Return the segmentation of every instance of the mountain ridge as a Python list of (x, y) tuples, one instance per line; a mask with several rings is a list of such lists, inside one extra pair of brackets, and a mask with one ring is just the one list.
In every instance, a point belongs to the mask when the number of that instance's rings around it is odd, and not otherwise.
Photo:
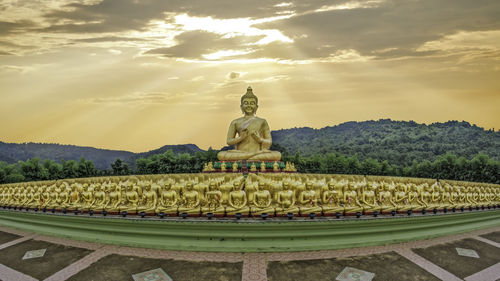
[[(380, 120), (352, 121), (316, 129), (309, 127), (291, 128), (272, 131), (273, 143), (272, 149), (280, 150), (284, 155), (291, 155), (298, 152), (305, 157), (316, 154), (335, 153), (346, 155), (356, 155), (361, 159), (371, 158), (382, 161), (387, 159), (391, 164), (408, 165), (414, 161), (423, 159), (432, 161), (436, 156), (448, 153), (452, 153), (458, 156), (470, 157), (478, 153), (483, 153), (496, 160), (500, 160), (500, 132), (493, 129), (486, 130), (468, 122), (452, 120), (445, 122), (436, 122), (428, 125), (409, 121), (399, 121), (388, 119), (378, 119)], [(109, 169), (111, 164), (118, 158), (134, 166), (137, 159), (144, 158), (171, 150), (175, 153), (186, 153), (193, 154), (204, 151), (194, 144), (165, 145), (159, 148), (144, 152), (136, 153), (128, 151), (96, 148), (88, 146), (80, 146), (64, 144), (26, 142), (22, 143), (8, 143), (0, 141), (0, 161), (11, 163), (36, 157), (58, 161), (65, 160), (77, 160), (81, 157), (93, 161), (98, 169)]]

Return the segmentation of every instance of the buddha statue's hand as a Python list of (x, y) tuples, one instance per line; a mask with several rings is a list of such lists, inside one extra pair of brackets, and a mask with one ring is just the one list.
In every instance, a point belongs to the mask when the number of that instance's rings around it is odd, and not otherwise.
[(262, 143), (263, 141), (263, 140), (260, 136), (258, 132), (252, 132), (251, 135), (254, 139), (255, 140), (259, 143)]
[(248, 135), (248, 131), (249, 130), (245, 129), (243, 130), (239, 133), (239, 137), (241, 140), (245, 139)]

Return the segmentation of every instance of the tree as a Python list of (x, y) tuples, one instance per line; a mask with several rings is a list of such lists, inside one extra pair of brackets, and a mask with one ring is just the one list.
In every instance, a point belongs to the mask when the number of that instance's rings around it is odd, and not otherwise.
[(78, 165), (74, 160), (70, 160), (66, 161), (63, 160), (62, 162), (63, 172), (64, 178), (75, 178), (79, 176), (78, 169)]
[(122, 160), (118, 158), (119, 159), (116, 159), (114, 163), (111, 164), (111, 167), (114, 175), (126, 175), (130, 173), (129, 168), (127, 164), (122, 162)]
[(45, 159), (43, 162), (43, 166), (48, 172), (50, 180), (51, 179), (59, 179), (64, 178), (63, 169), (62, 165), (54, 162), (53, 160)]
[(77, 170), (79, 177), (91, 177), (96, 175), (97, 174), (97, 170), (93, 162), (89, 160), (85, 160), (82, 156), (78, 162), (78, 166)]
[(49, 179), (49, 173), (47, 169), (43, 167), (40, 163), (40, 159), (36, 157), (35, 158), (29, 159), (25, 162), (21, 161), (18, 162), (20, 169), (21, 173), (27, 181), (32, 181), (45, 180)]

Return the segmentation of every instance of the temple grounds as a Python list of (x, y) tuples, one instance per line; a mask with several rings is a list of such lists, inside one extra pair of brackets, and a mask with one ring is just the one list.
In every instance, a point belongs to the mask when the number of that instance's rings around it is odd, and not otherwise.
[[(171, 251), (140, 248), (114, 246), (103, 244), (84, 242), (20, 231), (13, 228), (0, 227), (0, 280), (147, 280), (317, 280), (498, 280), (500, 276), (500, 244), (494, 241), (500, 240), (500, 227), (496, 227), (432, 239), (380, 246), (344, 249), (338, 250), (277, 253), (226, 253)], [(32, 256), (26, 254), (33, 250)]]

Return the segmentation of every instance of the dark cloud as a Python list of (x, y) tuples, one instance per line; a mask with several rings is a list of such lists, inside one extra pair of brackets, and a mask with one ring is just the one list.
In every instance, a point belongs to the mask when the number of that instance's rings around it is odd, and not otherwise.
[[(43, 31), (72, 33), (73, 32), (90, 32), (94, 33), (103, 32), (113, 32), (131, 30), (143, 30), (149, 21), (154, 19), (161, 20), (165, 19), (165, 13), (186, 13), (192, 16), (211, 16), (217, 18), (234, 18), (247, 17), (256, 18), (272, 16), (281, 9), (273, 7), (273, 6), (283, 1), (251, 0), (236, 1), (232, 0), (218, 0), (214, 1), (198, 0), (189, 1), (175, 0), (163, 1), (165, 0), (145, 0), (141, 1), (131, 0), (106, 0), (92, 5), (87, 5), (76, 3), (71, 3), (64, 7), (73, 9), (71, 11), (61, 10), (54, 10), (46, 14), (44, 17), (54, 24)], [(61, 19), (83, 22), (78, 24), (56, 24)]]
[(19, 20), (21, 21), (12, 22), (0, 21), (0, 36), (3, 36), (8, 35), (14, 33), (22, 32), (29, 29), (33, 28), (35, 26), (33, 22), (26, 20)]
[(175, 37), (179, 44), (175, 46), (167, 48), (158, 48), (147, 51), (146, 54), (159, 54), (168, 57), (196, 58), (200, 58), (202, 54), (207, 54), (223, 50), (244, 48), (246, 44), (257, 41), (263, 37), (261, 36), (253, 36), (255, 37), (242, 36), (230, 38), (223, 38), (218, 34), (201, 31), (188, 31), (190, 32), (185, 32)]
[(73, 41), (78, 42), (96, 43), (101, 42), (138, 42), (147, 41), (146, 39), (142, 38), (124, 37), (110, 36), (107, 36), (103, 37), (98, 37), (90, 38), (76, 39)]
[[(354, 49), (364, 55), (375, 55), (382, 57), (409, 55), (414, 55), (414, 49), (427, 41), (434, 40), (461, 30), (470, 31), (500, 29), (500, 1), (494, 0), (471, 1), (467, 0), (442, 0), (402, 1), (394, 0), (382, 4), (376, 8), (337, 10), (318, 13), (310, 13), (275, 22), (266, 23), (259, 26), (261, 28), (281, 30), (285, 35), (295, 39), (294, 46), (298, 53), (311, 57), (323, 57), (340, 49)], [(374, 53), (374, 51), (392, 48), (396, 49), (383, 53)], [(261, 52), (272, 54), (276, 51), (271, 48)]]
[(4, 56), (13, 55), (15, 54), (3, 51), (0, 50), (0, 56)]

